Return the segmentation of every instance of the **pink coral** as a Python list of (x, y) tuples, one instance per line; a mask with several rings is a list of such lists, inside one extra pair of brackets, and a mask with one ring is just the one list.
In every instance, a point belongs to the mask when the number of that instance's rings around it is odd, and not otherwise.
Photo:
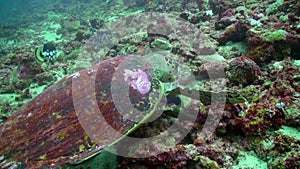
[(131, 70), (126, 69), (124, 75), (124, 80), (127, 81), (129, 80), (130, 81), (129, 83), (133, 89), (137, 90), (137, 91), (143, 95), (147, 94), (150, 91), (151, 87), (151, 83), (148, 77), (147, 73), (140, 69), (131, 71)]

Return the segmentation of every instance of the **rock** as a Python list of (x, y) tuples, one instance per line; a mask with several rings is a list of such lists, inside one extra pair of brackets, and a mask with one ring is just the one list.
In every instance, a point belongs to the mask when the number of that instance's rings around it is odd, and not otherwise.
[(246, 57), (242, 56), (237, 58), (230, 63), (227, 74), (230, 81), (235, 84), (239, 84), (248, 85), (253, 84), (258, 81), (261, 75), (260, 67), (253, 61), (250, 59)]

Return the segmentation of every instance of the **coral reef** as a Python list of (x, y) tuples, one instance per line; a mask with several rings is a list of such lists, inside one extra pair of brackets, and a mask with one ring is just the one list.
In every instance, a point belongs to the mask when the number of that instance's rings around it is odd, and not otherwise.
[[(74, 2), (67, 0), (59, 0), (51, 2), (25, 1), (21, 12), (16, 5), (5, 18), (1, 16), (4, 11), (0, 2), (0, 97), (0, 168), (51, 168), (55, 167), (76, 168), (100, 168), (104, 167), (115, 168), (274, 168), (299, 168), (300, 122), (300, 19), (299, 0), (270, 0), (266, 1), (216, 0), (150, 0), (143, 1), (133, 0), (109, 0), (105, 1), (83, 0)], [(196, 122), (177, 124), (183, 128), (190, 129), (189, 133), (177, 144), (171, 148), (161, 145), (163, 141), (173, 144), (174, 139), (158, 140), (152, 141), (150, 149), (154, 152), (165, 152), (145, 158), (131, 158), (108, 154), (101, 150), (117, 140), (117, 136), (108, 136), (108, 130), (100, 125), (96, 130), (108, 138), (108, 142), (97, 143), (85, 133), (78, 120), (72, 96), (82, 97), (72, 87), (72, 82), (80, 82), (79, 90), (92, 94), (91, 87), (82, 79), (93, 76), (95, 72), (101, 72), (96, 74), (96, 95), (97, 104), (109, 123), (121, 133), (138, 138), (152, 137), (167, 130), (176, 120), (182, 110), (182, 106), (186, 106), (197, 112)], [(152, 93), (158, 94), (158, 86), (162, 83), (166, 105), (161, 108), (163, 113), (151, 122), (143, 124), (123, 119), (120, 115), (129, 116), (131, 112), (118, 112), (112, 101), (111, 85), (114, 80), (124, 80), (124, 85), (128, 85), (131, 101), (125, 104), (132, 104), (142, 110), (153, 104)], [(205, 139), (201, 138), (201, 131), (205, 128), (210, 109), (215, 108), (212, 102), (213, 94), (226, 92), (226, 100), (223, 111), (214, 114), (213, 118), (220, 114), (220, 119), (213, 134)], [(147, 58), (154, 56), (158, 61), (151, 61), (159, 70), (152, 71), (148, 64), (135, 68), (117, 66), (129, 57), (137, 55)], [(175, 78), (184, 77), (183, 64), (194, 75), (195, 83), (189, 84), (187, 78), (179, 82)], [(148, 147), (130, 151), (131, 155), (142, 155), (147, 154)], [(118, 78), (111, 78), (116, 70), (126, 69)], [(82, 102), (79, 110), (84, 110), (89, 102)], [(226, 87), (219, 89), (219, 80), (226, 83)], [(98, 118), (87, 118), (87, 122), (91, 123)], [(218, 72), (226, 72), (226, 77), (221, 76)], [(136, 119), (145, 115), (136, 113)], [(189, 111), (184, 113), (188, 118), (191, 114)], [(127, 97), (122, 88), (119, 92)], [(116, 151), (123, 150), (119, 146)], [(170, 59), (157, 59), (161, 57)], [(171, 60), (177, 61), (175, 65)]]

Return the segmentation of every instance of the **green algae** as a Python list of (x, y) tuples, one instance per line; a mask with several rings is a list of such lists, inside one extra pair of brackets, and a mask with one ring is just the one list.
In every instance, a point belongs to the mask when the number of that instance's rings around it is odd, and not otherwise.
[(199, 161), (200, 165), (201, 165), (206, 169), (220, 169), (220, 168), (216, 162), (205, 156), (197, 156), (193, 159), (196, 161)]
[(299, 67), (300, 70), (300, 60), (295, 60), (292, 64), (292, 66)]
[(171, 50), (172, 48), (172, 43), (171, 45), (168, 41), (159, 39), (155, 39), (151, 44), (152, 47), (155, 48), (161, 49), (164, 50)]
[(283, 127), (279, 130), (277, 132), (281, 134), (287, 135), (294, 138), (298, 140), (300, 140), (300, 131), (295, 128), (287, 126), (281, 126)]
[(263, 38), (264, 41), (267, 42), (282, 41), (286, 41), (286, 31), (284, 30), (279, 29), (281, 30), (277, 30), (273, 32), (267, 32), (265, 36)]
[(43, 25), (44, 28), (45, 26), (45, 30), (41, 32), (40, 36), (44, 39), (49, 42), (61, 42), (62, 40), (62, 36), (61, 34), (57, 34), (57, 31), (61, 29), (62, 28), (60, 24), (59, 23), (51, 22), (45, 22)]
[(236, 50), (240, 52), (243, 56), (244, 55), (247, 53), (248, 49), (247, 45), (243, 42), (233, 42), (229, 41), (226, 45), (222, 46), (219, 46), (218, 49), (218, 53), (224, 54), (222, 53), (227, 54), (232, 53), (232, 51)]
[(284, 1), (285, 0), (276, 0), (275, 2), (270, 5), (269, 6), (266, 10), (267, 15), (269, 15), (276, 12), (281, 5), (283, 5)]
[(264, 160), (259, 159), (255, 153), (256, 152), (250, 151), (240, 151), (240, 152), (237, 158), (238, 158), (238, 164), (232, 167), (233, 169), (248, 168), (255, 168), (264, 169), (268, 169), (268, 167), (267, 162), (263, 161)]

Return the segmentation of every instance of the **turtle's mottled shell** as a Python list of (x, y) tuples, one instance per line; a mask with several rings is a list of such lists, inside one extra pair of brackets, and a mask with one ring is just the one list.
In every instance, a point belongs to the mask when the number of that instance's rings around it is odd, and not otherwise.
[[(103, 144), (100, 145), (93, 142), (83, 129), (78, 119), (73, 103), (73, 99), (80, 99), (86, 95), (95, 95), (98, 108), (106, 120), (111, 126), (122, 134), (126, 133), (136, 124), (128, 120), (124, 120), (112, 101), (111, 90), (111, 83), (113, 74), (120, 63), (128, 57), (117, 57), (103, 62), (90, 68), (66, 77), (61, 80), (55, 85), (47, 89), (40, 95), (22, 107), (19, 112), (8, 119), (0, 128), (0, 156), (5, 157), (1, 164), (10, 163), (23, 163), (28, 168), (34, 168), (55, 167), (60, 166), (66, 163), (72, 163), (87, 157), (92, 154), (106, 147), (112, 143), (111, 140), (117, 140), (119, 136), (112, 136), (105, 131), (105, 126), (97, 126), (97, 134), (104, 136), (101, 138), (110, 137), (110, 142), (103, 140)], [(94, 89), (86, 82), (86, 78), (90, 78), (93, 74), (95, 78), (95, 84)], [(140, 97), (146, 97), (135, 93), (131, 95), (132, 100), (139, 100)], [(76, 83), (81, 85), (75, 86), (78, 90), (72, 92), (72, 80), (76, 80)], [(96, 119), (87, 115), (86, 119), (91, 118), (91, 124)], [(84, 110), (84, 102), (78, 108)], [(89, 111), (89, 115), (94, 113)]]

